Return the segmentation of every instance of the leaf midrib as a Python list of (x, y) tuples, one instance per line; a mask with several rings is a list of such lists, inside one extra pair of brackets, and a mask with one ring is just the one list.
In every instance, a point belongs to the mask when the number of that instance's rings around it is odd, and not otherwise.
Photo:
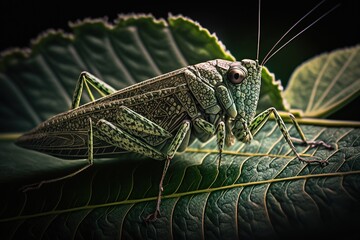
[[(296, 158), (296, 156), (288, 155), (281, 155), (266, 153), (259, 153), (243, 152), (227, 150), (223, 150), (222, 153), (223, 154), (230, 155), (234, 155), (248, 157), (263, 157), (265, 156), (273, 158), (282, 158), (291, 159)], [(186, 148), (185, 152), (196, 153), (202, 153), (217, 154), (220, 152), (216, 149), (208, 149), (204, 148), (200, 149), (196, 148)], [(300, 155), (305, 157), (309, 157), (313, 155), (309, 154), (306, 154), (302, 153)]]
[[(312, 178), (337, 177), (342, 177), (350, 175), (360, 174), (360, 170), (355, 170), (355, 171), (327, 173), (310, 174), (306, 175), (277, 178), (273, 179), (263, 180), (252, 182), (240, 183), (223, 186), (212, 188), (198, 190), (171, 194), (167, 195), (163, 195), (162, 199), (180, 198), (185, 196), (198, 194), (205, 193), (209, 193), (222, 190), (226, 190), (234, 188), (246, 187), (264, 184), (269, 184), (278, 182), (289, 181), (304, 180)], [(93, 205), (89, 205), (73, 208), (43, 212), (35, 214), (25, 215), (13, 217), (8, 218), (0, 219), (0, 223), (20, 220), (24, 220), (32, 218), (50, 215), (55, 214), (55, 215), (82, 210), (86, 210), (104, 207), (111, 207), (119, 205), (134, 204), (151, 201), (155, 201), (158, 197), (150, 197), (148, 198), (136, 199), (100, 204)]]
[[(300, 117), (296, 119), (299, 124), (314, 125), (318, 126), (331, 127), (360, 127), (360, 121), (337, 120), (329, 119), (312, 118), (311, 116), (307, 116), (302, 118)], [(0, 133), (0, 141), (7, 140), (14, 140), (21, 136), (24, 132), (8, 132), (6, 133)], [(286, 123), (291, 122), (289, 118), (289, 112), (279, 111), (278, 111), (280, 115)], [(296, 109), (292, 109), (291, 113), (295, 113)], [(269, 120), (273, 120), (274, 116), (270, 116)]]

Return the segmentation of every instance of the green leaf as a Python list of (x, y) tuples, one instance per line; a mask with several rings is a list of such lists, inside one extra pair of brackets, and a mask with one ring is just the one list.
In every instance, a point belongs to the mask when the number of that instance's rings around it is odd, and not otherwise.
[[(329, 160), (330, 164), (323, 168), (317, 165), (306, 165), (296, 159), (274, 123), (270, 121), (255, 137), (251, 144), (236, 144), (224, 151), (221, 164), (214, 139), (205, 143), (195, 142), (184, 153), (176, 155), (170, 166), (164, 182), (164, 198), (161, 205), (162, 217), (153, 223), (145, 224), (143, 219), (154, 210), (163, 162), (139, 157), (133, 154), (126, 154), (110, 159), (95, 159), (94, 166), (68, 180), (43, 185), (40, 189), (24, 193), (18, 189), (27, 184), (66, 175), (85, 165), (87, 160), (64, 160), (17, 147), (11, 138), (1, 135), (0, 150), (0, 233), (1, 239), (75, 238), (79, 239), (100, 238), (198, 238), (286, 238), (296, 236), (330, 236), (334, 233), (340, 233), (344, 236), (355, 236), (357, 219), (360, 210), (359, 197), (359, 129), (352, 127), (334, 127), (302, 125), (305, 135), (310, 139), (323, 140), (335, 146), (334, 150), (296, 146), (303, 157), (313, 155)], [(17, 50), (3, 54), (0, 64), (0, 80), (3, 86), (0, 90), (1, 132), (20, 132), (28, 130), (54, 114), (68, 110), (75, 83), (81, 71), (89, 71), (119, 89), (139, 81), (191, 64), (216, 58), (235, 59), (216, 38), (198, 24), (182, 17), (170, 17), (167, 22), (147, 15), (123, 16), (113, 25), (101, 20), (88, 20), (70, 25), (74, 32), (69, 34), (58, 31), (50, 31), (38, 38), (30, 51)], [(281, 97), (281, 85), (269, 71), (263, 70), (263, 91), (267, 96), (261, 96), (260, 108), (271, 106), (287, 109), (286, 103)], [(289, 125), (291, 136), (296, 136), (294, 128)], [(320, 123), (315, 119), (312, 123)]]
[(303, 117), (326, 117), (360, 95), (360, 45), (357, 46), (336, 50), (330, 53), (324, 53), (300, 65), (294, 72), (284, 93), (284, 97), (290, 104), (292, 108), (303, 110)]
[(269, 72), (269, 70), (264, 66), (262, 69), (262, 78), (261, 93), (258, 104), (257, 112), (261, 112), (271, 107), (273, 107), (277, 109), (278, 110), (285, 111), (289, 111), (289, 105), (286, 100), (283, 96), (283, 87), (280, 80), (276, 80), (275, 75)]
[[(14, 166), (2, 165), (1, 169), (8, 169), (1, 180), (2, 197), (0, 201), (2, 207), (0, 225), (0, 234), (8, 239), (29, 236), (31, 230), (34, 239), (42, 236), (70, 238), (74, 236), (101, 238), (131, 237), (144, 239), (153, 236), (164, 239), (185, 236), (192, 238), (200, 237), (211, 238), (282, 238), (295, 233), (299, 236), (313, 236), (341, 231), (350, 228), (344, 235), (351, 232), (360, 209), (360, 150), (358, 138), (360, 130), (352, 128), (332, 128), (309, 126), (303, 126), (304, 133), (311, 139), (322, 139), (336, 146), (336, 150), (297, 148), (303, 156), (313, 155), (329, 160), (329, 165), (323, 168), (316, 164), (312, 165), (303, 164), (295, 158), (279, 130), (275, 130), (274, 122), (269, 122), (250, 145), (237, 143), (233, 147), (225, 151), (219, 168), (215, 140), (205, 143), (195, 142), (185, 153), (177, 155), (173, 160), (164, 182), (165, 191), (161, 207), (162, 215), (155, 223), (145, 224), (143, 219), (154, 210), (158, 184), (164, 163), (153, 160), (143, 160), (121, 156), (116, 159), (96, 159), (95, 164), (91, 169), (67, 180), (44, 185), (40, 189), (24, 193), (18, 191), (19, 187), (26, 183), (59, 176), (85, 165), (86, 161), (66, 161), (16, 147), (11, 141), (1, 142), (1, 159), (8, 159)], [(296, 136), (295, 129), (291, 128), (290, 134)]]

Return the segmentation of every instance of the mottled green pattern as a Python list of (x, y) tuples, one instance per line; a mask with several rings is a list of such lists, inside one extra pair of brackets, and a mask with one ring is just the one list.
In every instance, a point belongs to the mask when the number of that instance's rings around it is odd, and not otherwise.
[(139, 153), (150, 158), (158, 160), (164, 160), (166, 156), (159, 152), (155, 149), (132, 136), (127, 133), (119, 128), (118, 128), (111, 123), (105, 120), (101, 120), (97, 123), (97, 127), (100, 133), (96, 134), (95, 136), (113, 145), (119, 146), (119, 147), (128, 151)]
[(177, 93), (176, 95), (178, 99), (186, 110), (190, 118), (195, 118), (197, 115), (198, 117), (198, 111), (195, 100), (191, 93), (190, 93), (188, 89), (187, 89)]
[(234, 103), (233, 99), (230, 94), (228, 89), (225, 86), (221, 85), (216, 88), (217, 96), (220, 102), (226, 110), (227, 114), (228, 115), (232, 118), (234, 118), (237, 116), (237, 112), (236, 107)]
[[(59, 156), (78, 157), (84, 156), (88, 151), (88, 139), (83, 138), (83, 132), (88, 131), (88, 118), (98, 125), (93, 134), (97, 137), (93, 144), (96, 148), (95, 155), (107, 153), (114, 154), (124, 150), (141, 154), (156, 159), (164, 159), (165, 155), (172, 157), (179, 148), (183, 150), (187, 147), (190, 137), (188, 130), (191, 124), (195, 126), (191, 134), (202, 141), (206, 141), (213, 136), (215, 126), (219, 125), (217, 135), (220, 151), (222, 151), (225, 139), (228, 146), (233, 144), (233, 133), (238, 140), (246, 143), (251, 141), (256, 133), (268, 119), (269, 115), (273, 113), (279, 128), (292, 150), (299, 159), (306, 162), (323, 162), (322, 160), (301, 158), (295, 148), (284, 123), (275, 108), (269, 108), (254, 119), (259, 96), (261, 76), (261, 66), (255, 61), (246, 59), (239, 62), (233, 62), (217, 59), (180, 69), (166, 74), (134, 85), (67, 112), (56, 116), (41, 124), (32, 131), (19, 139), (18, 144), (28, 148)], [(82, 73), (78, 81), (73, 100), (75, 108), (81, 98), (84, 83), (89, 92), (88, 82), (100, 93), (107, 94), (112, 91), (110, 86), (107, 88), (105, 83), (90, 74)], [(77, 144), (71, 144), (73, 138), (64, 137), (63, 133), (73, 134), (79, 139)], [(243, 73), (240, 80), (233, 75), (239, 70)], [(109, 149), (110, 145), (120, 149)], [(224, 126), (220, 123), (226, 118)], [(187, 134), (187, 141), (183, 141)], [(83, 143), (81, 147), (81, 138)]]
[(124, 106), (120, 106), (118, 109), (118, 115), (117, 120), (118, 124), (122, 126), (125, 129), (136, 136), (150, 135), (163, 137), (165, 138), (169, 138), (173, 136), (167, 131), (155, 123), (150, 121), (146, 118), (138, 114), (132, 110)]
[[(214, 106), (218, 104), (217, 100), (215, 96), (215, 92), (213, 88), (210, 86), (204, 83), (196, 77), (197, 76), (190, 72), (186, 72), (187, 79), (188, 81), (188, 85), (191, 91), (197, 100), (197, 101), (205, 110), (208, 114), (210, 112), (206, 111), (209, 108)], [(217, 112), (211, 112), (211, 113), (215, 114), (217, 114)]]
[(213, 135), (215, 131), (215, 129), (214, 125), (208, 122), (203, 119), (199, 118), (196, 118), (194, 121), (195, 126), (199, 128), (206, 133), (209, 134)]
[[(253, 139), (253, 135), (246, 121), (242, 118), (241, 118), (237, 121), (236, 121), (233, 129), (233, 133), (237, 140), (245, 143), (249, 143)], [(252, 124), (251, 122), (250, 125)]]
[[(162, 163), (150, 160), (138, 161), (136, 157), (122, 155), (109, 164), (101, 159), (95, 163), (96, 167), (87, 173), (57, 184), (51, 185), (26, 195), (7, 191), (9, 183), (21, 182), (17, 179), (37, 179), (41, 176), (51, 176), (82, 165), (84, 161), (63, 161), (57, 158), (18, 148), (11, 142), (2, 142), (3, 165), (9, 166), (2, 176), (6, 181), (2, 199), (2, 236), (17, 239), (34, 238), (85, 238), (154, 238), (165, 239), (186, 237), (194, 239), (220, 238), (288, 238), (299, 233), (311, 238), (316, 230), (330, 235), (335, 229), (342, 234), (355, 236), (359, 209), (359, 181), (358, 129), (304, 126), (306, 135), (312, 139), (326, 139), (340, 147), (335, 152), (301, 148), (306, 153), (327, 157), (334, 165), (324, 168), (299, 163), (288, 156), (288, 147), (279, 131), (274, 131), (275, 123), (271, 120), (251, 144), (237, 144), (232, 154), (224, 154), (223, 164), (218, 168), (214, 167), (216, 141), (210, 141), (206, 144), (196, 142), (191, 147), (198, 149), (197, 153), (187, 152), (174, 161), (170, 168), (165, 189), (170, 198), (164, 199), (162, 218), (160, 222), (149, 226), (144, 224), (140, 216), (145, 216), (152, 208), (151, 197), (155, 196)], [(63, 39), (64, 33), (48, 37), (35, 46), (37, 50), (26, 63), (22, 57), (8, 59), (5, 67), (11, 66), (11, 70), (0, 76), (3, 84), (1, 115), (2, 119), (2, 131), (21, 132), (27, 130), (56, 113), (68, 110), (74, 86), (73, 82), (86, 65), (87, 69), (119, 89), (128, 85), (173, 69), (220, 56), (208, 53), (217, 49), (193, 29), (191, 23), (185, 28), (164, 28), (164, 21), (154, 27), (150, 16), (150, 21), (128, 21), (113, 28), (95, 21), (85, 26), (76, 25), (76, 36), (70, 36), (68, 41)], [(166, 44), (169, 37), (180, 44), (191, 51), (175, 51)], [(133, 54), (139, 46), (150, 54)], [(148, 70), (147, 63), (156, 64), (153, 72)], [(133, 36), (141, 42), (137, 45), (132, 45), (131, 40)], [(182, 57), (187, 61), (179, 61), (174, 52)], [(70, 98), (62, 98), (62, 89)], [(306, 94), (312, 91), (299, 91)], [(5, 220), (13, 217), (18, 220)]]
[(224, 148), (225, 138), (225, 124), (222, 120), (221, 123), (220, 121), (217, 127), (216, 134), (217, 132), (217, 143), (219, 151), (220, 155), (221, 154)]
[(232, 91), (232, 96), (234, 97), (236, 106), (237, 108), (238, 114), (236, 118), (237, 120), (241, 118), (245, 120), (249, 124), (256, 114), (256, 110), (260, 92), (261, 80), (261, 66), (259, 66), (257, 62), (250, 60), (243, 60), (242, 63), (247, 69), (248, 75), (241, 84), (235, 86), (230, 88)]
[(180, 146), (188, 133), (190, 128), (190, 123), (186, 121), (180, 126), (177, 133), (174, 137), (169, 147), (167, 154), (167, 158), (169, 159), (173, 158), (173, 157)]

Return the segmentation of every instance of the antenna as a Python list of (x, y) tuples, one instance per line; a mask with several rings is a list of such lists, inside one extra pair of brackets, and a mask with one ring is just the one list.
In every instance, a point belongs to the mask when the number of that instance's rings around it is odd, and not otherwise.
[(257, 51), (256, 60), (259, 60), (259, 56), (260, 44), (260, 28), (261, 24), (260, 23), (261, 7), (261, 0), (259, 0), (258, 3), (258, 32), (257, 36), (258, 34), (257, 43)]
[(312, 12), (326, 0), (324, 0), (318, 4), (305, 15), (294, 24), (285, 34), (281, 37), (267, 54), (264, 58), (261, 64), (262, 65), (263, 65), (278, 52), (284, 47), (298, 36), (304, 32), (313, 25), (320, 20), (330, 13), (338, 7), (340, 6), (340, 4), (336, 5), (321, 16), (318, 18), (313, 22), (303, 29), (297, 34), (280, 47), (274, 52), (270, 55), (270, 54), (283, 38), (299, 23)]

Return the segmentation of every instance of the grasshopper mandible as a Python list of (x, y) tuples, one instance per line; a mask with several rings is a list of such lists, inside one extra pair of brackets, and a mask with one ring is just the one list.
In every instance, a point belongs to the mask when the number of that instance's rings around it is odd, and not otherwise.
[[(195, 138), (205, 142), (215, 135), (221, 160), (221, 155), (225, 145), (229, 146), (233, 144), (235, 139), (248, 144), (272, 114), (285, 139), (296, 156), (299, 160), (308, 163), (316, 162), (322, 165), (326, 165), (327, 161), (313, 157), (305, 158), (299, 155), (292, 142), (299, 142), (311, 147), (320, 146), (332, 148), (322, 141), (307, 141), (295, 117), (290, 114), (293, 123), (301, 138), (297, 139), (291, 137), (282, 119), (275, 108), (270, 108), (256, 116), (256, 110), (260, 92), (262, 65), (256, 60), (245, 59), (235, 62), (220, 59), (216, 59), (186, 67), (164, 74), (117, 91), (106, 83), (87, 72), (81, 73), (76, 85), (70, 110), (52, 117), (18, 139), (16, 144), (23, 147), (66, 159), (88, 158), (88, 164), (74, 173), (58, 178), (47, 180), (26, 186), (23, 191), (38, 188), (43, 184), (62, 180), (78, 174), (92, 165), (94, 157), (114, 155), (125, 151), (138, 153), (147, 157), (158, 160), (165, 160), (164, 167), (159, 186), (158, 200), (155, 211), (147, 220), (156, 219), (160, 211), (161, 196), (163, 189), (162, 184), (169, 165), (176, 152), (182, 152)], [(92, 101), (80, 106), (80, 101), (84, 86), (88, 91)], [(89, 89), (89, 85), (95, 88), (103, 97), (95, 99)]]

